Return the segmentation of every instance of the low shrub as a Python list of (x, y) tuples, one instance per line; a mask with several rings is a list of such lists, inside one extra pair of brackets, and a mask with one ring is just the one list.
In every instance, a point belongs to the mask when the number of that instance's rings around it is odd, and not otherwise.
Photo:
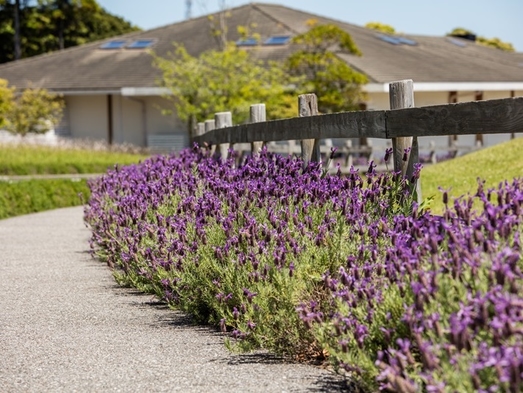
[(90, 193), (86, 180), (53, 179), (51, 180), (34, 180), (14, 181), (10, 182), (4, 181), (0, 181), (0, 219), (47, 210), (80, 205), (86, 201), (89, 197)]
[[(452, 206), (448, 205), (443, 216), (434, 216), (427, 213), (395, 217), (391, 226), (370, 223), (369, 228), (374, 234), (364, 240), (357, 253), (349, 254), (346, 262), (338, 270), (324, 274), (324, 287), (332, 298), (329, 310), (321, 307), (313, 300), (300, 306), (301, 317), (310, 327), (316, 339), (324, 345), (341, 368), (362, 378), (367, 387), (399, 392), (416, 392), (495, 391), (518, 392), (522, 390), (523, 356), (523, 281), (520, 232), (522, 220), (523, 182), (518, 179), (498, 185), (498, 189), (484, 190), (481, 183), (476, 195), (457, 199)], [(476, 199), (483, 205), (482, 211), (473, 210)], [(443, 199), (448, 204), (448, 197), (445, 191)]]
[[(364, 179), (353, 171), (347, 176), (326, 176), (314, 163), (303, 171), (301, 160), (263, 153), (236, 167), (234, 158), (221, 163), (206, 154), (186, 150), (178, 157), (154, 157), (140, 164), (116, 169), (89, 183), (92, 193), (84, 217), (93, 230), (91, 245), (95, 253), (113, 267), (116, 280), (159, 296), (175, 307), (193, 314), (197, 321), (215, 324), (229, 336), (229, 347), (240, 350), (263, 348), (300, 359), (328, 357), (332, 364), (369, 390), (383, 389), (400, 392), (420, 391), (519, 390), (523, 364), (521, 335), (523, 331), (521, 286), (523, 277), (519, 236), (523, 198), (520, 180), (501, 185), (496, 191), (479, 189), (475, 197), (458, 199), (442, 216), (433, 216), (416, 204), (408, 181), (394, 174), (375, 175), (372, 163)], [(474, 198), (483, 203), (484, 211), (476, 213), (472, 210)]]

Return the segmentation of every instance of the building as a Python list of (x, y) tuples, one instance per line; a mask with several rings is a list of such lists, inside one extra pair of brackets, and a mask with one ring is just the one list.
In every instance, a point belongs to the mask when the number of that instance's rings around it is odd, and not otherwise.
[[(127, 34), (102, 41), (0, 65), (0, 77), (18, 88), (41, 87), (63, 94), (66, 104), (64, 119), (57, 129), (58, 134), (78, 138), (100, 139), (112, 143), (129, 143), (140, 146), (168, 146), (174, 149), (179, 149), (189, 144), (186, 127), (174, 115), (164, 116), (161, 110), (170, 108), (170, 103), (162, 96), (167, 92), (157, 84), (162, 74), (152, 64), (150, 49), (162, 57), (173, 49), (172, 42), (182, 43), (193, 56), (219, 45), (211, 34), (211, 23), (207, 15), (151, 30)], [(480, 99), (492, 99), (523, 95), (523, 53), (509, 53), (479, 45), (472, 41), (460, 38), (405, 35), (388, 36), (366, 28), (273, 4), (253, 3), (228, 10), (226, 20), (232, 41), (240, 40), (235, 26), (255, 26), (254, 31), (261, 36), (261, 44), (257, 46), (256, 55), (265, 59), (283, 59), (292, 51), (289, 41), (291, 37), (308, 30), (307, 20), (316, 19), (318, 24), (333, 23), (350, 33), (364, 56), (342, 54), (338, 55), (355, 69), (367, 75), (370, 83), (364, 87), (368, 94), (367, 109), (388, 109), (388, 83), (395, 80), (414, 79), (416, 106), (422, 106)], [(490, 144), (510, 136), (489, 140), (488, 136), (484, 144)]]

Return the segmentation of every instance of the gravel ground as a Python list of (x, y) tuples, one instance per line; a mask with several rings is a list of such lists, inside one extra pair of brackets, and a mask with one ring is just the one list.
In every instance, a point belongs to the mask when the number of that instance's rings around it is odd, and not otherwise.
[(168, 309), (150, 296), (117, 287), (106, 265), (91, 258), (87, 251), (89, 234), (82, 221), (82, 207), (74, 207), (13, 218), (0, 221), (0, 392), (276, 392), (328, 392), (345, 390), (347, 386), (341, 378), (317, 367), (300, 364), (290, 364), (265, 354), (233, 355), (225, 349), (221, 335), (207, 327), (193, 326), (187, 316)]

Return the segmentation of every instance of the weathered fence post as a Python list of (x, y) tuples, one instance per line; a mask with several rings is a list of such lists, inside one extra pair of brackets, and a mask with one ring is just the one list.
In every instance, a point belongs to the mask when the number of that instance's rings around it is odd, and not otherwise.
[[(215, 127), (216, 129), (228, 127), (232, 126), (232, 112), (220, 112), (215, 114)], [(219, 145), (219, 152), (222, 159), (227, 159), (228, 155), (228, 150), (231, 144), (227, 143), (223, 143)]]
[[(305, 140), (301, 140), (301, 144), (302, 158), (304, 162), (304, 168), (306, 168), (310, 161), (320, 162), (321, 160), (320, 151), (319, 147), (320, 141), (319, 139), (309, 139)], [(304, 94), (299, 96), (298, 102), (299, 106), (299, 117), (313, 116), (318, 114), (318, 109), (317, 98), (315, 94)]]
[[(396, 138), (392, 138), (393, 151), (394, 171), (399, 172), (410, 180), (414, 172), (414, 165), (419, 162), (419, 150), (417, 137), (400, 137)], [(407, 80), (397, 81), (389, 84), (389, 89), (390, 109), (396, 109), (410, 108), (414, 107), (414, 100), (413, 81), (409, 79)], [(418, 197), (418, 201), (421, 201), (421, 190), (419, 178), (416, 184), (416, 189)], [(406, 149), (410, 149), (410, 152), (404, 161), (404, 154)]]
[[(265, 122), (266, 120), (266, 109), (265, 104), (255, 104), (250, 106), (250, 123)], [(267, 141), (256, 141), (251, 143), (251, 154), (259, 153), (259, 152), (263, 147)]]
[(347, 150), (347, 156), (345, 162), (345, 167), (347, 167), (349, 168), (353, 166), (353, 157), (352, 146), (353, 148), (352, 141), (349, 139), (348, 138), (345, 142), (345, 147)]
[[(203, 122), (198, 122), (195, 131), (195, 135), (198, 136), (205, 134), (205, 123)], [(205, 148), (205, 146), (199, 146), (200, 150), (204, 150)]]
[[(206, 133), (211, 131), (215, 129), (215, 120), (213, 119), (208, 119), (210, 120), (205, 120), (204, 125), (204, 132)], [(210, 149), (211, 156), (214, 155), (215, 149), (216, 151), (216, 147), (214, 144)]]
[(201, 122), (197, 123), (196, 135), (199, 136), (203, 135), (205, 132), (205, 124), (204, 122)]

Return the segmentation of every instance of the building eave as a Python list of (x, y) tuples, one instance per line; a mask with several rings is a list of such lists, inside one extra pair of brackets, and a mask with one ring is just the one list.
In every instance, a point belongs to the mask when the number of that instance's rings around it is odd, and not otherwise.
[(167, 88), (157, 87), (122, 87), (121, 90), (121, 95), (124, 96), (163, 96), (172, 94), (171, 90)]
[[(523, 81), (521, 82), (422, 82), (414, 83), (414, 92), (435, 92), (458, 91), (508, 91), (523, 90)], [(82, 90), (78, 89), (73, 90), (63, 89), (52, 89), (52, 91), (58, 94), (73, 96), (74, 95), (104, 95), (113, 94), (125, 96), (163, 96), (172, 94), (170, 89), (163, 87), (122, 87), (124, 88), (107, 89), (103, 90), (91, 89)], [(389, 89), (389, 83), (370, 83), (363, 86), (363, 90), (368, 93), (388, 93)]]
[(97, 95), (116, 95), (121, 94), (121, 89), (117, 88), (113, 89), (99, 89), (101, 90), (93, 89), (84, 89), (86, 90), (80, 89), (48, 89), (54, 93), (67, 96), (74, 96)]
[[(456, 91), (502, 91), (523, 90), (523, 82), (417, 82), (414, 81), (414, 92), (433, 92)], [(388, 93), (389, 89), (389, 83), (371, 83), (364, 86), (363, 90), (368, 93)]]

